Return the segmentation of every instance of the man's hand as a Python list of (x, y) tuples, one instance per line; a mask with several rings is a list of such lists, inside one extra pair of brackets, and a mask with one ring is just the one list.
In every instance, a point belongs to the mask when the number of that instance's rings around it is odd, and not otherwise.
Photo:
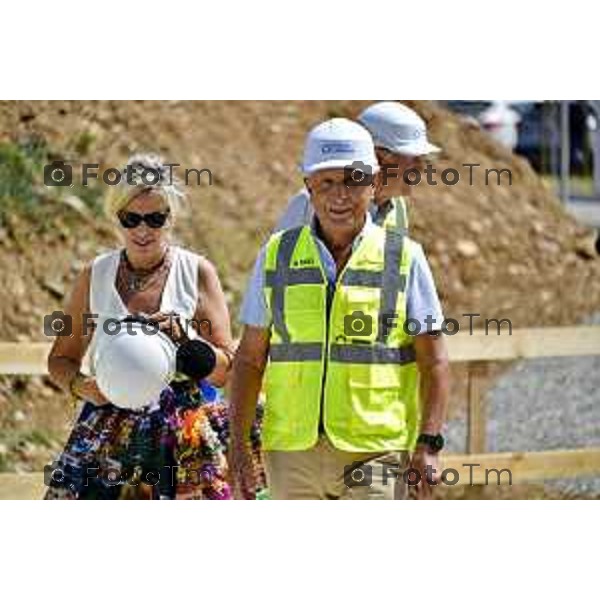
[[(408, 488), (412, 499), (425, 500), (432, 499), (433, 487), (441, 481), (441, 474), (439, 468), (439, 459), (437, 454), (431, 453), (427, 447), (418, 445), (411, 457), (409, 468), (417, 470), (421, 475), (420, 480), (417, 486), (412, 485)], [(416, 476), (411, 474), (409, 481), (414, 482)]]
[(256, 482), (254, 462), (251, 448), (249, 443), (237, 443), (232, 446), (230, 457), (230, 463), (234, 488), (234, 493), (237, 498), (248, 500), (256, 500)]
[(236, 497), (241, 497), (245, 499), (255, 499), (256, 483), (255, 469), (250, 441), (250, 434), (256, 414), (257, 404), (262, 382), (263, 373), (266, 367), (270, 336), (268, 329), (246, 326), (243, 332), (239, 347), (234, 361), (231, 379), (229, 413), (231, 437), (230, 452), (232, 476)]

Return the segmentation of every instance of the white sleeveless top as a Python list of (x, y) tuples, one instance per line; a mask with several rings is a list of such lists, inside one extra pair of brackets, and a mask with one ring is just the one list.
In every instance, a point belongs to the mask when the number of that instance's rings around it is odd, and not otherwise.
[[(95, 351), (100, 336), (106, 335), (103, 328), (106, 319), (116, 319), (121, 320), (131, 314), (123, 302), (116, 288), (116, 278), (122, 250), (114, 250), (98, 256), (92, 262), (90, 288), (90, 312), (95, 315), (96, 328), (85, 357), (92, 374), (94, 373)], [(199, 256), (180, 247), (171, 246), (172, 261), (160, 302), (160, 313), (175, 312), (179, 314), (183, 325), (190, 338), (196, 337), (196, 333), (192, 326), (185, 327), (186, 323), (194, 317), (198, 302), (198, 282)], [(115, 325), (110, 325), (109, 330), (114, 329)]]

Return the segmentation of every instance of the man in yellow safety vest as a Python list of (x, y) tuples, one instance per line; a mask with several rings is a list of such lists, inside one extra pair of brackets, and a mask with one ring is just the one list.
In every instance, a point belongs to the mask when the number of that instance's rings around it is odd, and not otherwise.
[[(368, 211), (377, 183), (379, 167), (371, 137), (364, 127), (346, 119), (333, 119), (315, 127), (306, 138), (303, 170), (314, 213), (312, 223), (273, 234), (259, 255), (242, 310), (244, 330), (234, 365), (231, 393), (231, 454), (234, 482), (243, 498), (253, 498), (255, 490), (249, 434), (264, 376), (265, 380), (265, 410), (262, 438), (269, 489), (273, 499), (311, 499), (401, 498), (404, 494), (408, 453), (412, 453), (410, 464), (418, 476), (420, 497), (428, 497), (439, 477), (436, 453), (444, 446), (441, 431), (444, 422), (448, 391), (448, 364), (443, 338), (436, 332), (444, 321), (422, 249), (401, 230), (374, 226)], [(415, 298), (424, 291), (435, 298), (429, 316), (415, 310)]]

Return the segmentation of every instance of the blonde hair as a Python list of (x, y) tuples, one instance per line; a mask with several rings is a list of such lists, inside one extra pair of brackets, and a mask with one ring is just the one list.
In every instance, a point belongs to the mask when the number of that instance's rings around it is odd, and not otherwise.
[[(145, 192), (149, 192), (159, 195), (164, 199), (170, 210), (173, 219), (183, 208), (184, 193), (180, 188), (179, 182), (159, 156), (154, 154), (135, 154), (130, 157), (123, 171), (123, 175), (117, 185), (111, 186), (105, 198), (105, 214), (111, 221), (116, 221), (117, 216), (131, 201)], [(130, 176), (127, 178), (125, 171), (128, 167)]]

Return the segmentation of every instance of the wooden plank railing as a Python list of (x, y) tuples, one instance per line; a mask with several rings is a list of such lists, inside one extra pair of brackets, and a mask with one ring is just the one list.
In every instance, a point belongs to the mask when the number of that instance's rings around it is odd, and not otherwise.
[(498, 481), (503, 485), (510, 483), (514, 485), (549, 479), (580, 477), (600, 474), (600, 448), (578, 448), (578, 449), (525, 452), (466, 454), (462, 455), (454, 454), (442, 455), (442, 469), (455, 469), (459, 475), (458, 485), (496, 485)]

